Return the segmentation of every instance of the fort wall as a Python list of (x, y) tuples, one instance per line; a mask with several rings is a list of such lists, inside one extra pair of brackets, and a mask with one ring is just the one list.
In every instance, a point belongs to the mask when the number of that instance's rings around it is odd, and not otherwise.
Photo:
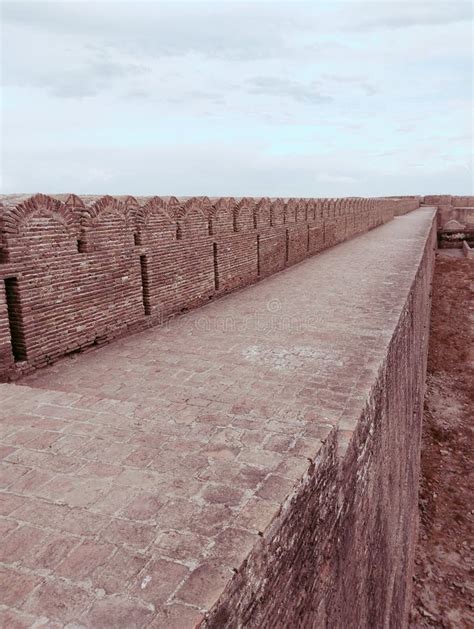
[[(384, 358), (381, 364), (368, 366), (353, 390), (337, 429), (320, 434), (324, 445), (297, 488), (287, 500), (281, 511), (203, 624), (206, 628), (233, 627), (271, 628), (276, 626), (321, 627), (406, 627), (411, 597), (411, 579), (417, 532), (419, 462), (432, 281), (436, 244), (436, 223), (433, 214), (427, 230), (419, 239), (421, 256), (411, 263), (412, 283), (402, 302), (398, 299), (403, 293), (396, 287), (394, 309), (398, 317), (386, 346), (382, 343)], [(406, 269), (399, 268), (400, 275), (404, 275)]]
[(160, 323), (173, 315), (203, 304), (221, 295), (248, 285), (319, 252), (367, 231), (419, 206), (419, 197), (385, 198), (301, 199), (163, 198), (49, 196), (38, 194), (32, 197), (9, 195), (1, 199), (0, 216), (0, 378), (4, 380), (53, 362), (61, 356), (105, 343), (115, 337)]
[[(7, 607), (4, 625), (15, 619), (30, 627), (40, 620), (60, 625), (215, 628), (334, 627), (407, 627), (417, 529), (420, 438), (436, 231), (436, 209), (422, 207), (273, 277), (158, 327), (32, 373), (19, 382), (0, 385), (5, 480), (3, 524), (17, 526), (6, 536), (3, 550)], [(286, 221), (258, 234), (275, 266), (300, 257), (302, 250), (286, 234)], [(4, 312), (14, 300), (21, 276), (7, 275)], [(50, 540), (59, 553), (57, 566), (49, 562), (46, 542)], [(211, 228), (217, 239), (220, 221), (215, 219)], [(9, 334), (17, 334), (9, 317)], [(19, 539), (26, 548), (19, 555)]]

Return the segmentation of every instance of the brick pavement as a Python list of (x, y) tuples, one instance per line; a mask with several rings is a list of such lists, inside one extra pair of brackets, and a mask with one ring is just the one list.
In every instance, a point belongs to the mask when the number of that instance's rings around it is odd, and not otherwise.
[(14, 384), (0, 385), (0, 529), (4, 535), (0, 551), (0, 626), (10, 627), (32, 626), (35, 622), (50, 627), (193, 627), (214, 603), (314, 459), (328, 433), (337, 429), (350, 432), (400, 316), (419, 256), (419, 240), (433, 214), (427, 209), (416, 211), (268, 279), (151, 330), (124, 338), (100, 349), (65, 359)]

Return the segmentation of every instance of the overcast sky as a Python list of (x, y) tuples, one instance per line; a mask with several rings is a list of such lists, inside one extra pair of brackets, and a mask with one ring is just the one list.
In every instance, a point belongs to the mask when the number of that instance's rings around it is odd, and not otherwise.
[(472, 142), (473, 120), (472, 2), (383, 2), (193, 2), (89, 2), (64, 0), (60, 2), (2, 2), (2, 192), (61, 192), (122, 194), (272, 196), (354, 196), (444, 193), (473, 194)]

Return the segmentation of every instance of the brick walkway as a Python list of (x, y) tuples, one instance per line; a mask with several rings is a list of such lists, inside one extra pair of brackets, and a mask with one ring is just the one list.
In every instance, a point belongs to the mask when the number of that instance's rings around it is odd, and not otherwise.
[(322, 440), (335, 426), (349, 434), (403, 306), (432, 213), (425, 209), (412, 213), (255, 285), (151, 330), (116, 341), (107, 347), (63, 360), (22, 380), (21, 385), (0, 384), (0, 531), (0, 626), (26, 627), (43, 618), (48, 627), (167, 627), (192, 627), (213, 604), (268, 524), (318, 451)]

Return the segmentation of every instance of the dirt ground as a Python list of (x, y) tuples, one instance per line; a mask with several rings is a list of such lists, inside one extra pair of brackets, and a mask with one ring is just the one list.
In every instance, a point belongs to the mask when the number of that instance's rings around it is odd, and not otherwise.
[(410, 628), (474, 628), (473, 539), (473, 524), (474, 516), (473, 489), (474, 485), (472, 425), (474, 388), (472, 333), (474, 326), (474, 261), (440, 252), (437, 257), (434, 282), (427, 383), (425, 402), (422, 453), (422, 474), (420, 492), (420, 526), (416, 560)]

